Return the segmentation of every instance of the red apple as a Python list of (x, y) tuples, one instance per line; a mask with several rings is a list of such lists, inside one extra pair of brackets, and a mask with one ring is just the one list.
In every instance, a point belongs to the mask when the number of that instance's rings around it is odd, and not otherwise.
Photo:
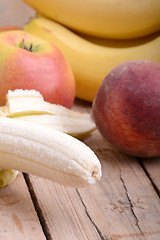
[(16, 31), (9, 31), (0, 33), (0, 105), (4, 105), (6, 101), (5, 96), (9, 90), (20, 89), (34, 89), (40, 92), (43, 96), (46, 101), (53, 103), (62, 105), (66, 107), (71, 108), (74, 101), (75, 95), (75, 82), (73, 74), (71, 69), (69, 65), (61, 52), (57, 47), (45, 40), (43, 40), (31, 34), (27, 33), (23, 31), (18, 30)]
[(102, 83), (98, 91), (92, 107), (93, 117), (98, 128), (101, 133), (109, 142), (113, 144), (122, 151), (130, 155), (141, 157), (153, 157), (160, 156), (160, 63), (144, 61), (135, 61), (131, 62), (126, 62), (121, 64), (112, 70), (106, 77)]
[(22, 28), (17, 26), (4, 26), (6, 27), (1, 27), (0, 30), (0, 32), (8, 31), (17, 30), (22, 30)]

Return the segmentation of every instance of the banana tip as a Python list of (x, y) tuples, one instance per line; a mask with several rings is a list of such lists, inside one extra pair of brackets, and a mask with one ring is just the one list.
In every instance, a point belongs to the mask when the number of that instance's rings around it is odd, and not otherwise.
[(93, 170), (91, 175), (88, 179), (88, 183), (90, 184), (94, 184), (98, 181), (100, 181), (102, 174), (101, 169), (96, 169), (98, 170)]

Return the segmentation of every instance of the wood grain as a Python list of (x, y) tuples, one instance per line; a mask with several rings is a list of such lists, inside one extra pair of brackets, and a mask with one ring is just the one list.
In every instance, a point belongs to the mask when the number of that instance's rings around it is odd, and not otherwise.
[(81, 239), (85, 240), (91, 239), (95, 239), (99, 240), (100, 238), (92, 223), (86, 214), (83, 204), (76, 189), (68, 188), (34, 176), (30, 176), (30, 185), (32, 185), (34, 191), (38, 201), (38, 204), (45, 219), (45, 223), (48, 227), (49, 232), (45, 232), (49, 239), (55, 239), (53, 240), (60, 239), (64, 240)]
[[(83, 141), (90, 146), (100, 159), (102, 166), (103, 176), (101, 181), (95, 185), (80, 189), (75, 189), (64, 187), (46, 180), (33, 176), (29, 176), (28, 183), (31, 189), (31, 193), (36, 197), (36, 203), (40, 212), (44, 219), (47, 227), (47, 232), (48, 240), (52, 239), (57, 240), (100, 240), (98, 239), (107, 240), (131, 240), (135, 239), (144, 240), (160, 240), (160, 200), (158, 195), (154, 188), (150, 179), (137, 159), (125, 155), (120, 153), (104, 140), (97, 130), (90, 135)], [(82, 111), (90, 111), (90, 106), (85, 102), (81, 108), (81, 101), (73, 108)], [(152, 169), (152, 179), (155, 176), (154, 169)], [(157, 182), (160, 175), (157, 173)]]
[(140, 159), (139, 161), (147, 175), (151, 181), (153, 186), (159, 197), (160, 197), (160, 158), (154, 158), (152, 159)]
[[(88, 145), (94, 149), (102, 163), (103, 175), (102, 181), (97, 186), (97, 191), (91, 192), (91, 196), (88, 196), (90, 192), (85, 189), (80, 190), (81, 196), (88, 211), (90, 216), (97, 226), (102, 222), (104, 223), (107, 218), (108, 220), (105, 225), (99, 226), (100, 231), (105, 240), (106, 232), (108, 232), (108, 239), (151, 239), (156, 240), (160, 239), (160, 200), (149, 179), (135, 158), (128, 157), (115, 151), (110, 145), (106, 143), (99, 134), (95, 132), (91, 138), (86, 140), (87, 145)], [(96, 212), (95, 209), (101, 209), (101, 215), (102, 219), (97, 220)], [(91, 206), (88, 200), (90, 198), (95, 199)], [(97, 196), (99, 196), (99, 201)]]
[(33, 203), (30, 197), (30, 195), (22, 174), (19, 174), (15, 181), (11, 185), (4, 188), (0, 189), (0, 239), (3, 240), (39, 240), (44, 240), (46, 239), (41, 226), (39, 220), (35, 211)]

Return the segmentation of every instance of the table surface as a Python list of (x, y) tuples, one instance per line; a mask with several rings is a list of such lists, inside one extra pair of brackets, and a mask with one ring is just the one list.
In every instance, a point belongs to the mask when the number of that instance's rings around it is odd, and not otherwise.
[[(92, 134), (88, 135), (83, 141), (96, 153), (102, 165), (102, 170), (103, 176), (101, 181), (94, 185), (79, 189), (65, 187), (44, 179), (31, 175), (20, 173), (13, 184), (0, 190), (0, 240), (97, 240), (160, 240), (160, 158), (148, 159), (138, 159), (127, 156), (114, 150), (112, 146), (103, 139), (97, 129)], [(72, 108), (84, 112), (89, 112), (91, 108), (90, 104), (79, 100), (78, 99)]]

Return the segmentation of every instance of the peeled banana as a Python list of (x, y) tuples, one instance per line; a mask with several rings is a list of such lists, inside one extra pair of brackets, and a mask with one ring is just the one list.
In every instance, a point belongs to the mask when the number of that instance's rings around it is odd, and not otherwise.
[(49, 18), (58, 22), (74, 30), (87, 34), (100, 37), (119, 39), (135, 38), (147, 35), (155, 32), (160, 30), (160, 0), (143, 0), (139, 1), (131, 0), (88, 0), (84, 1), (66, 0), (22, 0), (28, 4), (37, 11)]
[[(27, 90), (17, 89), (13, 91), (9, 90), (6, 96), (6, 105), (1, 107), (0, 108), (0, 169), (0, 187), (4, 187), (14, 181), (19, 171), (21, 171), (37, 175), (68, 186), (79, 187), (94, 183), (101, 179), (101, 166), (99, 160), (90, 148), (74, 137), (78, 137), (83, 136), (95, 129), (95, 125), (91, 119), (90, 114), (77, 112), (59, 105), (52, 104), (44, 101), (43, 97), (38, 91), (32, 90)], [(68, 134), (73, 136), (66, 135)]]
[(24, 30), (28, 32), (32, 33), (42, 38), (47, 40), (56, 45), (63, 53), (68, 60), (70, 64), (74, 74), (76, 82), (76, 97), (93, 102), (96, 95), (98, 89), (101, 83), (107, 74), (115, 67), (121, 63), (126, 61), (137, 60), (146, 60), (151, 61), (160, 62), (160, 33), (156, 33), (147, 37), (133, 40), (120, 41), (103, 39), (90, 37), (85, 35), (75, 33), (60, 24), (39, 15), (29, 21), (29, 23), (25, 25)]
[(82, 142), (62, 132), (51, 129), (48, 132), (47, 128), (34, 123), (19, 120), (5, 117), (0, 117), (0, 169), (13, 169), (18, 171), (25, 172), (49, 179), (55, 182), (73, 187), (82, 187), (100, 180), (101, 176), (101, 166), (98, 159), (91, 149)]

